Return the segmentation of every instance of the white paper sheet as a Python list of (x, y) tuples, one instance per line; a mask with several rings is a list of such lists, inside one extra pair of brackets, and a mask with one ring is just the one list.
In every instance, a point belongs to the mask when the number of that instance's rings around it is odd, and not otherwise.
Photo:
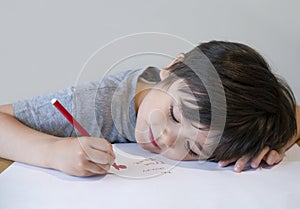
[[(99, 208), (104, 209), (137, 208), (141, 209), (152, 208), (190, 208), (218, 209), (222, 208), (253, 209), (259, 208), (266, 209), (294, 209), (299, 208), (300, 174), (300, 148), (296, 145), (288, 151), (283, 161), (277, 166), (246, 171), (239, 174), (232, 172), (232, 166), (224, 169), (218, 168), (217, 163), (199, 162), (185, 162), (177, 163), (166, 161), (164, 165), (171, 165), (162, 172), (155, 172), (148, 176), (136, 175), (143, 172), (144, 167), (155, 166), (152, 164), (147, 166), (141, 163), (136, 167), (128, 162), (117, 159), (118, 164), (127, 163), (128, 169), (123, 170), (117, 174), (110, 174), (102, 176), (83, 178), (70, 176), (54, 170), (46, 169), (15, 163), (0, 175), (0, 209), (60, 209)], [(115, 150), (119, 149), (131, 156), (137, 156), (132, 162), (140, 161), (143, 156), (147, 158), (154, 156), (144, 151), (135, 144), (116, 145)], [(162, 159), (155, 158), (154, 162)]]
[(162, 156), (147, 152), (142, 149), (135, 144), (125, 145), (116, 144), (114, 147), (114, 151), (116, 155), (116, 163), (122, 168), (117, 169), (112, 166), (109, 172), (117, 175), (123, 177), (131, 178), (136, 179), (141, 179), (145, 178), (158, 176), (164, 174), (170, 173), (172, 168), (173, 168), (180, 163), (177, 161), (171, 160), (166, 158)]

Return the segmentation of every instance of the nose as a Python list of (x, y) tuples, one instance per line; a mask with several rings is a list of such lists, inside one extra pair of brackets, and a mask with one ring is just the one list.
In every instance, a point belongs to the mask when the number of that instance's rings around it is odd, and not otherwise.
[(171, 135), (173, 134), (168, 134), (167, 130), (165, 128), (161, 133), (160, 137), (157, 139), (159, 144), (161, 144), (168, 148), (171, 148), (175, 143), (176, 139), (177, 138)]

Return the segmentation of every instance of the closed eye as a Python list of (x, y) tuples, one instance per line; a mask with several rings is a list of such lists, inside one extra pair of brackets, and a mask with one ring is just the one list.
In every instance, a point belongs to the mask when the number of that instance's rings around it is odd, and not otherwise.
[(189, 154), (190, 155), (193, 157), (199, 157), (199, 154), (198, 154), (192, 150), (191, 146), (189, 141), (186, 141), (185, 146), (185, 147)]
[(175, 106), (171, 105), (169, 111), (169, 116), (174, 122), (179, 123), (181, 122), (175, 118), (177, 117), (174, 116), (174, 107)]

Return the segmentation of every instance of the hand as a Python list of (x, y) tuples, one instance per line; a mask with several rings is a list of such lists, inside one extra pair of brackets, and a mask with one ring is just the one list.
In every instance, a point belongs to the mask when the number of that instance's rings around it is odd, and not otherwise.
[(112, 145), (106, 140), (102, 138), (88, 137), (80, 137), (78, 138), (65, 138), (55, 143), (53, 160), (54, 158), (54, 168), (60, 170), (65, 173), (72, 175), (79, 176), (89, 176), (103, 174), (107, 173), (110, 167), (114, 163), (115, 157), (112, 149)]
[[(252, 159), (250, 159), (250, 157), (246, 155), (238, 159), (237, 158), (225, 161), (219, 161), (220, 168), (221, 167), (225, 167), (230, 164), (234, 162), (235, 162), (234, 171), (239, 172), (241, 172), (245, 167), (248, 162), (250, 162), (250, 166), (253, 168), (257, 168), (260, 164), (263, 159), (266, 163), (266, 164), (271, 166), (278, 163), (283, 159), (284, 155), (284, 154), (293, 144), (297, 142), (297, 141), (300, 137), (300, 129), (298, 128), (297, 128), (297, 132), (295, 134), (279, 152), (272, 150), (271, 151), (269, 147), (266, 147), (258, 154)], [(300, 127), (300, 106), (296, 106), (296, 117), (297, 127), (298, 127)]]
[(278, 152), (274, 150), (269, 150), (271, 149), (267, 146), (259, 153), (253, 158), (251, 160), (249, 156), (245, 155), (238, 159), (237, 158), (225, 161), (219, 161), (219, 166), (221, 167), (225, 167), (234, 162), (235, 162), (234, 169), (235, 172), (241, 172), (245, 167), (248, 162), (250, 162), (250, 166), (253, 168), (258, 168), (262, 161), (264, 161), (267, 165), (271, 166), (276, 164), (280, 162), (283, 159), (285, 151), (286, 151), (285, 147), (283, 148)]

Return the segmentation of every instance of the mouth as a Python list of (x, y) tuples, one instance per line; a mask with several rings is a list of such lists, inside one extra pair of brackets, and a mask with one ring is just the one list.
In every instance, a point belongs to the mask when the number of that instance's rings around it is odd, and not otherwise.
[(151, 127), (149, 127), (149, 135), (150, 141), (152, 144), (154, 146), (160, 149), (160, 148), (155, 140), (152, 132)]

